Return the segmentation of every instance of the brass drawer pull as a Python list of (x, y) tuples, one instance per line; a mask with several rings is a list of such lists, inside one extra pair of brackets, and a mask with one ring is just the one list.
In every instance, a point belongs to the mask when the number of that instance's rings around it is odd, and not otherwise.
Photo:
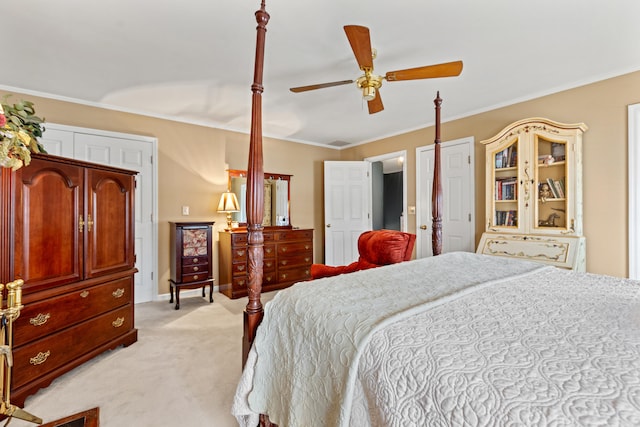
[(309, 262), (310, 260), (310, 258), (309, 257), (305, 257), (305, 262)]
[(193, 278), (195, 280), (196, 280), (200, 277), (198, 275), (194, 275)]
[(112, 322), (112, 326), (116, 328), (117, 328), (121, 327), (124, 323), (124, 317), (118, 317), (117, 319)]
[(80, 296), (83, 298), (87, 298), (89, 295), (89, 291), (86, 290), (82, 292), (81, 291)]
[(239, 257), (243, 257), (245, 255), (245, 251), (244, 250), (241, 250), (237, 251), (237, 253)]
[(267, 253), (271, 253), (272, 251), (272, 249), (270, 248), (266, 248), (265, 251)]
[(50, 351), (46, 351), (45, 353), (41, 352), (40, 352), (35, 356), (31, 358), (30, 359), (30, 364), (35, 365), (39, 365), (43, 363), (47, 360), (50, 355)]
[(119, 298), (123, 296), (125, 292), (124, 288), (119, 288), (111, 293), (114, 298)]
[(49, 312), (45, 314), (39, 313), (38, 315), (34, 317), (29, 320), (29, 323), (34, 326), (40, 326), (44, 324), (48, 321), (51, 316)]
[(197, 272), (199, 269), (199, 267), (198, 266), (194, 266), (193, 269), (193, 271)]
[(288, 261), (286, 260), (282, 260), (281, 263), (283, 266), (287, 265), (288, 263)]
[(237, 267), (238, 271), (244, 271), (245, 267), (244, 265), (241, 265)]
[(194, 264), (199, 262), (199, 259), (198, 258), (194, 258), (192, 261), (193, 264), (194, 262)]

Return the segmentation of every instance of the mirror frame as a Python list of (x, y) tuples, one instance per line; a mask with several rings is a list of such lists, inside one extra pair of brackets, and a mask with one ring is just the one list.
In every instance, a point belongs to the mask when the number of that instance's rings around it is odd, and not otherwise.
[[(289, 220), (289, 225), (283, 226), (266, 226), (265, 229), (289, 229), (293, 228), (291, 218), (290, 205), (291, 193), (290, 182), (293, 175), (264, 172), (264, 180), (281, 180), (287, 182), (287, 203), (287, 212)], [(228, 182), (227, 189), (231, 192), (231, 183), (233, 178), (247, 177), (247, 170), (228, 169)], [(247, 223), (245, 222), (238, 222), (238, 229), (246, 229)], [(246, 200), (243, 200), (237, 193), (236, 195), (239, 203), (246, 206)]]

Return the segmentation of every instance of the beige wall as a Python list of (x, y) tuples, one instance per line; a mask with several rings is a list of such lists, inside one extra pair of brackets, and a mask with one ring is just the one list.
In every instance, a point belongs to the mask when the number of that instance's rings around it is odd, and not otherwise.
[[(556, 121), (568, 123), (585, 122), (589, 128), (583, 138), (584, 233), (587, 241), (587, 270), (593, 273), (628, 276), (628, 228), (627, 224), (628, 206), (628, 189), (627, 106), (640, 102), (640, 71), (626, 75), (457, 120), (443, 123), (440, 138), (444, 141), (471, 136), (475, 137), (476, 219), (476, 242), (484, 229), (485, 220), (484, 201), (485, 152), (479, 141), (492, 137), (508, 124), (529, 117), (545, 117)], [(352, 160), (407, 149), (408, 185), (408, 205), (415, 205), (415, 147), (434, 143), (434, 128), (429, 128), (347, 149), (342, 152), (342, 160)], [(415, 216), (408, 216), (409, 230), (415, 232)], [(447, 99), (443, 92), (443, 115), (446, 119)]]
[[(623, 76), (442, 124), (442, 141), (471, 136), (475, 137), (476, 217), (477, 241), (484, 227), (484, 149), (478, 141), (491, 137), (511, 122), (528, 117), (546, 117), (563, 123), (584, 122), (590, 127), (584, 136), (584, 228), (587, 239), (587, 271), (626, 277), (628, 271), (627, 254), (627, 105), (640, 102), (640, 71)], [(36, 112), (48, 122), (156, 137), (158, 141), (158, 280), (159, 294), (167, 294), (169, 273), (168, 220), (215, 220), (217, 231), (225, 227), (225, 217), (215, 212), (219, 196), (226, 188), (226, 169), (246, 169), (249, 135), (215, 129), (26, 95), (16, 95), (12, 98), (32, 100), (35, 104)], [(341, 151), (268, 138), (264, 139), (264, 167), (267, 172), (293, 174), (291, 185), (291, 218), (293, 226), (315, 229), (314, 259), (321, 263), (323, 255), (323, 160), (354, 160), (407, 149), (408, 185), (408, 205), (415, 205), (415, 148), (433, 143), (434, 127), (430, 127)], [(191, 216), (181, 216), (182, 205), (190, 205)], [(415, 231), (415, 217), (409, 216), (408, 221), (410, 231)], [(444, 118), (447, 106), (446, 94), (442, 94)], [(217, 247), (214, 251), (215, 274), (217, 278)]]
[[(158, 141), (158, 276), (158, 294), (168, 294), (169, 264), (169, 221), (183, 221), (216, 220), (215, 230), (222, 230), (226, 224), (226, 216), (215, 211), (220, 195), (227, 187), (226, 169), (246, 169), (248, 152), (249, 136), (245, 134), (136, 115), (28, 95), (14, 94), (8, 101), (23, 99), (34, 102), (37, 116), (45, 118), (46, 122), (155, 137)], [(291, 219), (293, 227), (323, 229), (323, 192), (322, 165), (324, 160), (338, 160), (341, 153), (337, 150), (268, 138), (264, 138), (264, 171), (293, 175), (291, 183)], [(323, 255), (323, 241), (316, 231), (314, 246), (314, 259), (320, 263)], [(218, 279), (217, 246), (214, 250), (214, 274)], [(180, 208), (184, 205), (190, 206), (190, 216), (182, 216)], [(0, 90), (0, 96), (7, 93)]]

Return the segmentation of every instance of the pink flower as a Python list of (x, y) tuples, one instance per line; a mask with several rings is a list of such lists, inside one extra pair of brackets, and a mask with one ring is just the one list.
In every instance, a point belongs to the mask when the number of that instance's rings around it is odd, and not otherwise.
[(6, 116), (5, 118), (4, 114), (0, 114), (0, 128), (4, 127), (6, 124)]

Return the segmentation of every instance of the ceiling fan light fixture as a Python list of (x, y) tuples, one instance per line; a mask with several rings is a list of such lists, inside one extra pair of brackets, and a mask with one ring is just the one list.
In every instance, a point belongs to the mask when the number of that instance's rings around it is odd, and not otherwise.
[(363, 88), (363, 97), (365, 101), (370, 101), (376, 98), (376, 88), (372, 86), (368, 86)]

